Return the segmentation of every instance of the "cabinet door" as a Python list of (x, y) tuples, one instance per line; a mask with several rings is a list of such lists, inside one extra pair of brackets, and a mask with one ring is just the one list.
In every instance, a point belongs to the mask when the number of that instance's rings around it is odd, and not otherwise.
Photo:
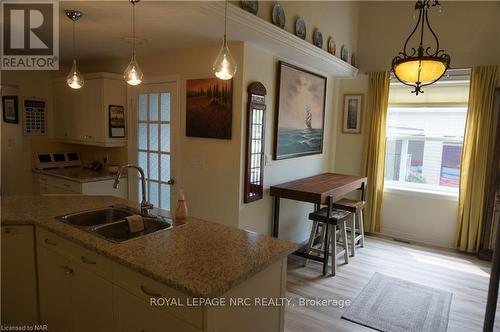
[(72, 108), (73, 96), (69, 90), (72, 90), (64, 82), (58, 82), (54, 84), (54, 117), (55, 137), (59, 139), (70, 139), (72, 136), (74, 127), (72, 128), (73, 123), (71, 117), (73, 111)]
[(3, 325), (32, 325), (38, 323), (37, 297), (35, 253), (34, 235), (32, 226), (1, 226), (1, 321)]
[(38, 269), (39, 293), (40, 313), (41, 323), (48, 325), (49, 331), (54, 332), (66, 332), (71, 331), (71, 302), (70, 263), (68, 259), (42, 245), (37, 245)]
[[(71, 277), (72, 300), (71, 304), (71, 308), (73, 320), (73, 332), (86, 332), (90, 331), (97, 332), (108, 332), (113, 331), (113, 287), (111, 282), (92, 272), (85, 268), (80, 264), (73, 264), (74, 268)], [(136, 316), (140, 321), (140, 316)]]
[(89, 79), (85, 81), (85, 86), (75, 94), (75, 100), (73, 109), (75, 125), (75, 132), (78, 140), (88, 143), (101, 141), (104, 139), (105, 123), (102, 114), (101, 101), (102, 103), (102, 88), (103, 84), (101, 79)]
[(155, 308), (151, 306), (146, 302), (118, 286), (114, 286), (114, 296), (115, 316), (117, 331), (122, 332), (199, 332), (202, 331), (181, 320), (169, 314), (165, 308)]

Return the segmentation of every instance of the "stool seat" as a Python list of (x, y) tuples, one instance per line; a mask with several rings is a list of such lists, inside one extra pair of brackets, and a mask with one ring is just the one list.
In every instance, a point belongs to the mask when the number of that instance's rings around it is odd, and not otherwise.
[(334, 208), (346, 210), (354, 213), (358, 212), (364, 208), (367, 202), (363, 201), (358, 201), (344, 198), (332, 204)]
[(347, 220), (351, 216), (351, 212), (344, 210), (336, 209), (332, 209), (331, 214), (330, 212), (330, 217), (328, 217), (328, 208), (326, 207), (314, 212), (313, 212), (309, 214), (309, 219), (315, 221), (332, 224), (335, 225), (339, 222), (341, 222)]

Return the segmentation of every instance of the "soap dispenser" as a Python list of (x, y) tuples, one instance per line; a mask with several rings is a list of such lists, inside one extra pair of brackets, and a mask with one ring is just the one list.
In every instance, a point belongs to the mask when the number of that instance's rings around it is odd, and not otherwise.
[(186, 206), (184, 191), (180, 188), (179, 192), (177, 205), (175, 211), (175, 220), (183, 220), (187, 218), (187, 204)]

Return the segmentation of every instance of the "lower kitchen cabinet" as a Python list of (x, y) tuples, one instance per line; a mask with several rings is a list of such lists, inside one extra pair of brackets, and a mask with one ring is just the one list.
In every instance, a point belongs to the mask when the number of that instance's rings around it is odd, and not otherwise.
[[(40, 295), (40, 303), (41, 323), (48, 325), (49, 331), (74, 332), (106, 332), (113, 331), (113, 290), (112, 283), (93, 271), (88, 269), (84, 264), (97, 264), (82, 255), (75, 254), (69, 247), (67, 256), (58, 252), (58, 250), (67, 250), (63, 244), (52, 238), (43, 238), (44, 244), (37, 245), (39, 283)], [(77, 262), (73, 257), (80, 257), (88, 263)], [(57, 250), (52, 250), (47, 246), (54, 246)]]
[(6, 225), (1, 227), (1, 321), (2, 325), (33, 325), (38, 323), (37, 290), (35, 253), (34, 242), (34, 227), (29, 225), (21, 226), (10, 226)]
[(37, 248), (39, 288), (40, 316), (40, 322), (48, 327), (49, 331), (58, 332), (62, 332), (71, 331), (71, 291), (69, 263), (69, 259), (45, 247), (38, 245)]
[(116, 320), (117, 331), (124, 332), (191, 332), (202, 331), (175, 317), (160, 308), (154, 308), (146, 301), (132, 294), (118, 286), (114, 286), (115, 322)]

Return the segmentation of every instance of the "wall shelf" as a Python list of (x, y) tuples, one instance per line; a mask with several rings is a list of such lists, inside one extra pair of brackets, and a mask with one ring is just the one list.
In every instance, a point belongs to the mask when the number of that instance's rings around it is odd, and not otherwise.
[[(322, 49), (258, 17), (230, 3), (228, 3), (228, 38), (232, 40), (240, 40), (251, 43), (268, 50), (280, 57), (282, 57), (317, 70), (322, 74), (331, 75), (337, 77), (356, 77), (358, 69), (346, 62)], [(223, 19), (224, 15), (224, 3), (217, 1), (211, 1), (203, 4), (201, 7), (205, 14), (212, 16), (215, 19)]]

